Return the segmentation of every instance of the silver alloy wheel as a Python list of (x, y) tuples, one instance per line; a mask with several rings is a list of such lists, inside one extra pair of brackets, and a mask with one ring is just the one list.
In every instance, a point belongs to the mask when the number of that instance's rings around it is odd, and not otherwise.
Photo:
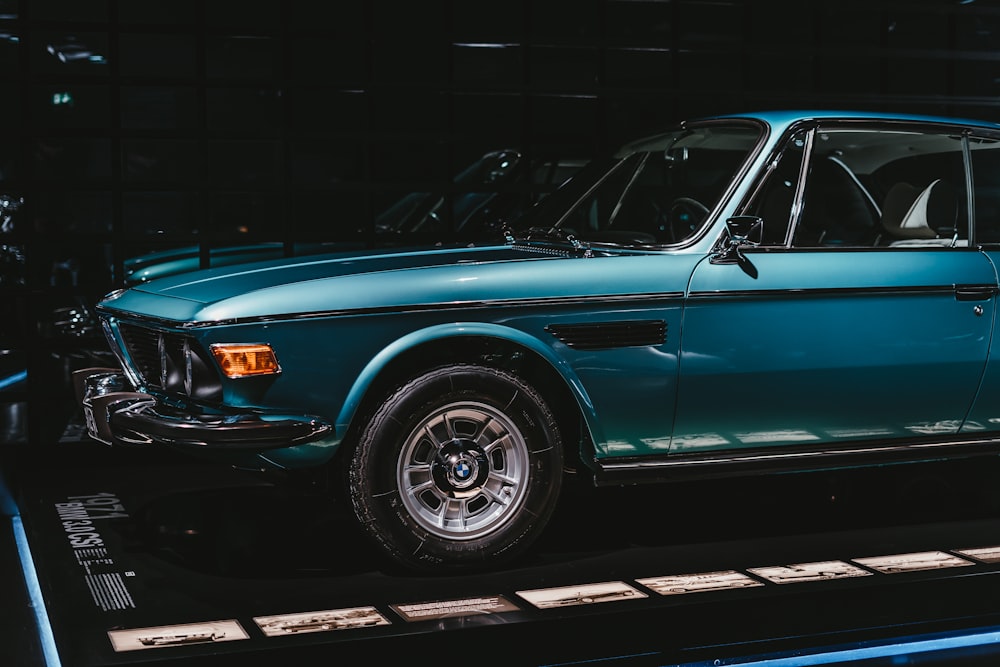
[(397, 467), (397, 481), (402, 502), (414, 521), (430, 533), (451, 540), (471, 540), (495, 531), (516, 514), (524, 499), (529, 475), (527, 443), (520, 431), (501, 410), (483, 403), (464, 401), (443, 406), (420, 421), (407, 438), (400, 452)]

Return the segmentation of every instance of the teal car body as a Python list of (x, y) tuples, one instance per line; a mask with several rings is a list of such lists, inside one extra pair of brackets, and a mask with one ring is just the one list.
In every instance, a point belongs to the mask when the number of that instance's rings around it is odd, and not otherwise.
[[(121, 368), (81, 370), (77, 387), (93, 437), (117, 445), (180, 447), (265, 469), (337, 467), (361, 524), (393, 560), (413, 567), (474, 567), (508, 560), (528, 549), (555, 505), (563, 467), (574, 467), (604, 484), (906, 462), (1000, 452), (1000, 351), (994, 343), (1000, 255), (1000, 124), (952, 118), (867, 113), (782, 111), (701, 119), (626, 146), (615, 155), (586, 167), (507, 230), (506, 243), (479, 247), (374, 251), (301, 257), (179, 274), (108, 295), (97, 307)], [(268, 356), (258, 371), (232, 374), (223, 353), (235, 345), (260, 345)]]

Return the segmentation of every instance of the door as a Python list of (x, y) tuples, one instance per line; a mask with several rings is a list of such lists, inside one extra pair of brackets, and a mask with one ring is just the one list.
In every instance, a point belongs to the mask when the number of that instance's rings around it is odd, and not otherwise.
[[(766, 186), (747, 212), (764, 215), (764, 245), (744, 252), (752, 267), (703, 259), (693, 273), (684, 313), (677, 410), (671, 455), (732, 448), (862, 444), (906, 438), (946, 437), (960, 432), (979, 389), (990, 348), (998, 278), (986, 254), (969, 246), (961, 140), (951, 133), (820, 128), (795, 144), (803, 150), (792, 159), (799, 182), (781, 176), (782, 187), (795, 189), (782, 214), (763, 202)], [(835, 170), (842, 170), (837, 179), (820, 181)]]

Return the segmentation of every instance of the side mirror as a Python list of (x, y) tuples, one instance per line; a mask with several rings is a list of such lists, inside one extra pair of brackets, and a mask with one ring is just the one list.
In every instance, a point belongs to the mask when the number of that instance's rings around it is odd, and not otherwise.
[(758, 271), (741, 250), (745, 247), (754, 247), (762, 241), (763, 220), (756, 216), (734, 216), (726, 220), (727, 237), (721, 241), (719, 249), (710, 259), (711, 264), (738, 264), (743, 271), (752, 278), (757, 279)]
[(763, 221), (760, 217), (754, 216), (734, 216), (726, 220), (726, 228), (729, 235), (728, 245), (734, 245), (738, 247), (749, 245), (754, 247), (762, 241)]

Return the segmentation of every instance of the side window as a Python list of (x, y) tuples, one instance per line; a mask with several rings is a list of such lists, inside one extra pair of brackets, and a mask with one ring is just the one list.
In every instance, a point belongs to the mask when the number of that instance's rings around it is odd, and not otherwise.
[(761, 245), (770, 246), (782, 246), (786, 244), (787, 233), (792, 219), (795, 196), (798, 184), (806, 139), (806, 132), (802, 131), (794, 135), (778, 156), (761, 187), (756, 193), (746, 214), (760, 217), (763, 221), (763, 232)]
[(805, 185), (802, 206), (793, 236), (793, 245), (797, 247), (954, 246), (968, 245), (968, 217), (964, 201), (965, 175), (961, 136), (913, 130), (872, 128), (868, 130), (832, 128), (819, 128), (815, 133)]
[(978, 244), (1000, 244), (1000, 141), (970, 138), (972, 172), (974, 187), (974, 205), (975, 239)]
[(801, 210), (793, 237), (793, 247), (844, 247), (875, 246), (880, 236), (880, 210), (864, 172), (864, 152), (860, 147), (865, 145), (866, 133), (825, 131), (821, 129), (816, 131), (809, 162)]
[(967, 180), (961, 136), (954, 135), (925, 134), (906, 136), (896, 155), (902, 155), (877, 168), (872, 177), (875, 191), (879, 192), (881, 212), (880, 218), (881, 236), (879, 245), (895, 247), (968, 247), (969, 220), (966, 194)]

